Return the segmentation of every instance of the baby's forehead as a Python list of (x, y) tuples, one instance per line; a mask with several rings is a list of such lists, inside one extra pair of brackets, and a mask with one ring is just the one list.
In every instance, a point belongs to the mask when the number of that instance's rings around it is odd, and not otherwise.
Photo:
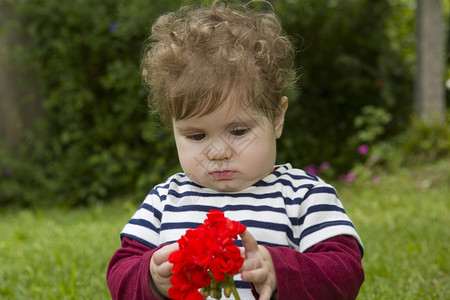
[(225, 95), (220, 99), (214, 109), (211, 110), (212, 112), (219, 111), (222, 113), (230, 116), (243, 114), (248, 115), (257, 115), (263, 113), (256, 108), (260, 106), (257, 104), (258, 99), (254, 99), (252, 95), (248, 95), (242, 96), (243, 95), (238, 95), (234, 94)]
[[(207, 99), (204, 104), (197, 102), (200, 106), (196, 108), (198, 109), (193, 109), (189, 115), (188, 113), (188, 118), (190, 117), (199, 118), (203, 116), (214, 114), (219, 114), (225, 117), (230, 120), (235, 119), (236, 122), (246, 123), (253, 122), (263, 117), (267, 117), (263, 110), (258, 107), (262, 107), (255, 100), (251, 98), (235, 97), (231, 95), (227, 97), (224, 97), (213, 106), (210, 106), (208, 110), (205, 108), (212, 104), (209, 104)], [(189, 99), (185, 99), (185, 101), (189, 101)], [(183, 119), (184, 117), (179, 118)]]

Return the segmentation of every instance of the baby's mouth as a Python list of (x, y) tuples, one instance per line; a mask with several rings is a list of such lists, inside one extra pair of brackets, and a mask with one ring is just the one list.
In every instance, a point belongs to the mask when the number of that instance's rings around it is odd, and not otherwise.
[(210, 172), (210, 174), (214, 179), (219, 180), (228, 180), (233, 179), (236, 173), (236, 171), (228, 170), (218, 170), (220, 171), (216, 171)]

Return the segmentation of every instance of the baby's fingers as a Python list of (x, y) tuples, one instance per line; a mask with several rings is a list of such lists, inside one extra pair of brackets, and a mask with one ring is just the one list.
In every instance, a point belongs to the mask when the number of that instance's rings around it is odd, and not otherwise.
[(158, 265), (162, 264), (168, 261), (168, 258), (171, 253), (179, 249), (178, 243), (174, 243), (172, 244), (171, 244), (164, 246), (158, 250), (153, 254), (152, 259), (153, 259), (155, 264)]
[(257, 270), (245, 271), (241, 273), (241, 277), (244, 281), (251, 282), (255, 285), (256, 290), (260, 296), (259, 299), (262, 300), (267, 300), (271, 299), (273, 291), (271, 287), (266, 283), (267, 279), (267, 272), (263, 269), (255, 269)]
[(247, 230), (244, 231), (244, 232), (240, 234), (242, 241), (242, 243), (246, 253), (246, 258), (248, 255), (248, 253), (255, 252), (259, 251), (258, 250), (258, 246), (257, 242), (251, 233)]
[(272, 297), (273, 292), (269, 286), (265, 285), (263, 285), (259, 291), (257, 288), (257, 291), (259, 294), (260, 295), (259, 300), (270, 300)]
[(174, 265), (168, 262), (164, 262), (158, 266), (158, 272), (160, 276), (164, 278), (168, 278), (172, 276), (172, 266)]
[(150, 269), (152, 277), (156, 276), (162, 279), (165, 278), (169, 278), (172, 274), (172, 268), (173, 264), (168, 261), (169, 255), (174, 251), (178, 250), (179, 248), (177, 243), (172, 243), (174, 244), (167, 245), (157, 250), (153, 255), (150, 262)]
[(260, 269), (252, 269), (245, 271), (244, 270), (241, 274), (242, 281), (243, 280), (247, 282), (251, 282), (255, 284), (262, 283), (267, 279), (267, 275), (264, 269), (258, 268)]

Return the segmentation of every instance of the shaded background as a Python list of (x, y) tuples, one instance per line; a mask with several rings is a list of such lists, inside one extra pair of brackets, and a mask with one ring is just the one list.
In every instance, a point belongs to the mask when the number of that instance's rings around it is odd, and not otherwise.
[[(109, 0), (100, 2), (91, 0), (58, 1), (52, 0), (4, 1), (0, 1), (0, 58), (2, 90), (0, 101), (2, 113), (0, 151), (0, 205), (78, 205), (111, 200), (124, 195), (141, 200), (151, 187), (180, 169), (171, 132), (160, 126), (158, 120), (148, 113), (146, 101), (147, 94), (140, 77), (139, 64), (143, 44), (155, 19), (160, 15), (192, 1)], [(273, 5), (297, 47), (296, 63), (302, 76), (297, 89), (289, 93), (290, 103), (283, 136), (279, 143), (279, 163), (288, 162), (330, 179), (347, 178), (358, 164), (367, 164), (376, 158), (377, 165), (384, 168), (395, 167), (395, 163), (405, 163), (399, 154), (393, 161), (392, 150), (400, 147), (405, 152), (424, 152), (428, 161), (447, 154), (450, 148), (448, 122), (437, 117), (433, 122), (421, 123), (414, 116), (414, 82), (416, 69), (415, 20), (417, 9), (416, 0), (355, 0), (343, 1), (321, 0), (273, 0)], [(445, 71), (438, 83), (444, 88), (445, 81), (450, 79), (448, 47), (449, 41), (449, 3), (442, 3), (444, 37)], [(361, 145), (375, 150), (376, 157), (362, 157)], [(447, 88), (446, 100), (448, 108), (449, 93)]]

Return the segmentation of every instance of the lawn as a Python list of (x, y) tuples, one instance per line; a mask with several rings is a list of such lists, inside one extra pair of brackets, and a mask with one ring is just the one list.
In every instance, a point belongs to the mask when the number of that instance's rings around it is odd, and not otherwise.
[(365, 256), (363, 262), (366, 274), (366, 280), (362, 288), (358, 299), (450, 299), (450, 265), (449, 261), (450, 239), (450, 159), (430, 165), (407, 169), (402, 169), (391, 175), (383, 175), (379, 183), (375, 184), (360, 184), (340, 189), (340, 196), (348, 212), (356, 226), (364, 242), (365, 250)]
[[(379, 182), (354, 182), (348, 186), (337, 184), (338, 191), (348, 213), (354, 222), (364, 242), (365, 248), (364, 264), (366, 272), (366, 279), (358, 299), (450, 299), (450, 266), (448, 261), (450, 242), (450, 186), (450, 159), (419, 167), (400, 169), (394, 174), (382, 174)], [(109, 295), (105, 282), (105, 272), (109, 259), (119, 245), (118, 234), (138, 204), (123, 200), (108, 204), (99, 204), (91, 207), (68, 210), (54, 208), (43, 210), (31, 210), (7, 209), (0, 211), (0, 226), (2, 233), (0, 240), (0, 299), (108, 299)]]

